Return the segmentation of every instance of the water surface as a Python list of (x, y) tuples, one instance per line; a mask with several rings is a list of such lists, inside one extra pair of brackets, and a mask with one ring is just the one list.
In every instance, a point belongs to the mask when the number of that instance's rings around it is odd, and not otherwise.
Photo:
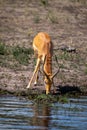
[(86, 130), (87, 128), (87, 97), (74, 98), (68, 99), (71, 101), (68, 103), (63, 104), (61, 103), (55, 103), (50, 106), (49, 105), (37, 104), (33, 103), (33, 102), (22, 98), (10, 96), (0, 96), (0, 130), (67, 130)]

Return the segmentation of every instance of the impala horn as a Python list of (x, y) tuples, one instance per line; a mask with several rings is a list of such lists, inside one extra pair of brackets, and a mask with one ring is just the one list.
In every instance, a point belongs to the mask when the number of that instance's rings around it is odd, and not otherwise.
[(46, 54), (45, 56), (43, 66), (43, 71), (44, 75), (48, 78), (47, 79), (51, 81), (51, 80), (44, 70), (44, 66), (46, 58)]
[[(40, 69), (40, 72), (46, 76), (48, 80), (49, 79), (50, 81), (52, 79), (59, 73), (60, 69), (59, 66), (57, 72), (55, 72), (51, 78), (51, 79), (49, 77), (44, 70), (44, 66), (46, 58), (46, 57), (45, 55), (43, 66), (43, 73)], [(59, 65), (58, 60), (56, 55), (55, 56), (55, 60), (56, 60), (58, 67)]]
[(54, 73), (52, 77), (52, 79), (58, 74), (60, 70), (58, 60), (56, 54), (55, 56), (55, 60), (58, 66), (58, 68), (57, 72)]

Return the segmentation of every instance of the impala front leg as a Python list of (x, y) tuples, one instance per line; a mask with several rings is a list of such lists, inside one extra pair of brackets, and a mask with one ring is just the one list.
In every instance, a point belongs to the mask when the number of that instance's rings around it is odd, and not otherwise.
[(36, 86), (38, 82), (39, 76), (39, 69), (38, 67), (38, 71), (37, 71), (35, 80), (34, 85)]
[(32, 82), (36, 74), (36, 72), (37, 74), (40, 66), (40, 63), (41, 59), (39, 58), (38, 57), (37, 62), (35, 69), (33, 73), (33, 76), (32, 76), (30, 81), (27, 87), (28, 88), (30, 88)]

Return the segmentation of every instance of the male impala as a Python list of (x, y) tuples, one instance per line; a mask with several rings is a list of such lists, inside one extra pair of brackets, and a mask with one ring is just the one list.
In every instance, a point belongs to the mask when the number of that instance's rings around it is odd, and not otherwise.
[(27, 87), (28, 88), (30, 88), (32, 82), (35, 76), (36, 76), (35, 84), (37, 84), (38, 76), (38, 71), (40, 67), (41, 59), (43, 62), (43, 70), (45, 77), (44, 81), (45, 83), (46, 94), (50, 93), (51, 88), (53, 81), (54, 76), (59, 72), (56, 72), (53, 76), (52, 73), (52, 59), (53, 47), (52, 42), (50, 37), (47, 33), (41, 32), (39, 33), (38, 33), (35, 37), (33, 41), (33, 47), (34, 51), (37, 55), (37, 61), (35, 69), (33, 73), (33, 76), (32, 76), (30, 81)]

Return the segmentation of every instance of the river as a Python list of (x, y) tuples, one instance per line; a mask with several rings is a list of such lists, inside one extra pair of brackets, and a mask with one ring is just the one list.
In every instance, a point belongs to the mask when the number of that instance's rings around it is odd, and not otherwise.
[(13, 96), (0, 96), (0, 130), (86, 130), (87, 128), (87, 96), (82, 96), (78, 98), (69, 98), (69, 102), (67, 103), (55, 103), (50, 105), (38, 104), (26, 99)]

